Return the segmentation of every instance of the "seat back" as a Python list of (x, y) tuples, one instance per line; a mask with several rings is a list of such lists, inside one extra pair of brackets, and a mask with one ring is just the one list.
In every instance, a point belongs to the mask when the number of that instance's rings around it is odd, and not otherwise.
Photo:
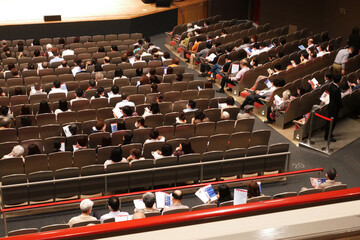
[(229, 135), (227, 134), (216, 134), (209, 137), (209, 143), (207, 151), (215, 151), (220, 150), (218, 151), (223, 151), (227, 150), (228, 144)]
[(334, 191), (339, 190), (345, 189), (347, 188), (347, 184), (338, 184), (340, 185), (329, 186), (324, 188), (323, 191), (324, 192)]
[[(79, 181), (77, 180), (71, 180), (73, 181), (60, 182), (56, 182), (55, 185), (55, 199), (57, 200), (76, 197), (77, 199), (80, 195), (80, 188)], [(75, 167), (66, 167), (68, 168), (57, 169), (54, 174), (55, 179), (63, 179), (75, 177), (79, 177), (79, 168)]]
[[(198, 166), (191, 166), (185, 167), (186, 166), (177, 169), (177, 183), (183, 183), (189, 181), (193, 181), (196, 183), (198, 182), (200, 174), (200, 167)], [(192, 154), (188, 154), (179, 156), (178, 165), (195, 163), (199, 163), (201, 159), (201, 155), (198, 153), (194, 153)]]
[(251, 118), (249, 119), (245, 119), (237, 120), (235, 123), (235, 127), (234, 132), (241, 132), (245, 131), (246, 132), (250, 132), (250, 134), (253, 130), (253, 126), (254, 126), (255, 119)]
[(247, 203), (260, 202), (260, 201), (271, 200), (271, 196), (260, 196), (256, 197), (253, 197), (247, 200)]
[(51, 225), (47, 225), (40, 228), (40, 232), (51, 231), (56, 230), (65, 229), (69, 228), (69, 225), (67, 224), (53, 224)]
[(178, 213), (188, 212), (190, 210), (187, 208), (180, 208), (178, 209), (174, 209), (163, 211), (162, 215), (166, 215)]
[(95, 221), (86, 221), (73, 224), (72, 227), (79, 227), (91, 225), (96, 225), (102, 223), (98, 220), (93, 220)]
[(38, 229), (36, 228), (22, 228), (24, 229), (19, 229), (11, 231), (8, 232), (8, 233), (9, 238), (10, 236), (14, 236), (27, 234), (38, 233)]
[(320, 188), (313, 188), (311, 189), (306, 189), (299, 191), (298, 195), (300, 196), (302, 195), (306, 195), (316, 193), (320, 193), (324, 190)]
[(48, 154), (49, 168), (50, 170), (55, 171), (59, 169), (70, 167), (72, 167), (72, 152), (68, 151), (64, 152), (60, 152), (50, 153)]
[(259, 145), (268, 145), (269, 140), (271, 132), (270, 130), (266, 129), (267, 130), (263, 129), (265, 130), (258, 130), (253, 132), (250, 139), (249, 147)]
[[(21, 186), (17, 187), (7, 188), (2, 189), (2, 198), (3, 204), (4, 206), (11, 205), (16, 205), (20, 204), (27, 203), (29, 202), (28, 191), (28, 187), (26, 186)], [(3, 186), (15, 184), (26, 184), (27, 182), (27, 178), (25, 174), (14, 174), (10, 175), (4, 176), (1, 178), (2, 186)]]
[(207, 209), (215, 208), (218, 206), (215, 204), (200, 204), (202, 205), (197, 205), (192, 207), (191, 210), (192, 211)]
[(131, 163), (131, 170), (147, 169), (148, 171), (140, 173), (134, 173), (130, 174), (130, 189), (144, 188), (148, 188), (153, 186), (153, 173), (152, 169), (154, 166), (153, 160), (133, 160)]
[[(176, 169), (168, 169), (164, 170), (158, 170), (154, 172), (154, 177), (153, 184), (154, 186), (167, 185), (175, 185), (176, 181)], [(161, 167), (172, 166), (176, 166), (177, 164), (177, 157), (166, 157), (155, 160), (154, 169)]]
[[(104, 194), (105, 190), (105, 178), (103, 177), (96, 177), (98, 178), (86, 179), (80, 179), (80, 191), (81, 195), (83, 195)], [(81, 168), (81, 176), (89, 176), (93, 175), (102, 174), (104, 173), (104, 166), (99, 164), (99, 165), (93, 164), (95, 165), (90, 165), (82, 167)]]
[(250, 136), (251, 136), (250, 132), (236, 132), (232, 134), (231, 134), (229, 142), (229, 149), (238, 148), (242, 148), (247, 149), (249, 144)]
[(74, 154), (73, 165), (80, 168), (84, 166), (95, 164), (96, 164), (96, 153), (95, 149), (80, 149), (74, 152)]
[[(107, 181), (108, 191), (114, 191), (127, 192), (129, 189), (129, 177), (128, 173), (123, 175), (113, 176), (109, 176), (107, 177)], [(125, 162), (118, 162), (120, 163), (116, 163), (108, 165), (106, 171), (108, 173), (121, 172), (125, 172), (130, 171), (130, 168), (129, 163)]]
[[(46, 183), (38, 185), (29, 185), (29, 199), (30, 203), (33, 202), (49, 201), (53, 201), (54, 199), (54, 186), (53, 182), (49, 182), (51, 183)], [(29, 183), (33, 182), (48, 181), (54, 180), (53, 179), (53, 172), (51, 171), (39, 171), (37, 172), (33, 172), (28, 175), (28, 179)]]
[[(238, 161), (224, 162), (223, 161), (221, 173), (221, 177), (226, 177), (235, 176), (239, 177), (242, 175), (244, 166), (244, 161), (242, 160), (236, 160)], [(235, 149), (230, 149), (225, 152), (224, 160), (225, 159), (232, 159), (245, 157), (246, 149), (244, 148), (233, 148)]]
[(38, 171), (44, 171), (48, 170), (48, 159), (47, 154), (37, 154), (33, 155), (27, 156), (25, 158), (25, 173), (28, 174)]
[[(203, 167), (203, 180), (211, 179), (216, 178), (214, 179), (219, 180), (221, 175), (221, 169), (222, 163), (220, 162), (218, 163), (211, 164), (205, 165)], [(223, 159), (224, 152), (222, 151), (210, 151), (204, 153), (201, 161), (204, 162), (219, 161)]]

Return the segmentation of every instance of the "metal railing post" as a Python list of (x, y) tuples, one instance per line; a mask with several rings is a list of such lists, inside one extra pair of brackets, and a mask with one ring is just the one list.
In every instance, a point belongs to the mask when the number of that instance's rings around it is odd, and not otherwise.
[(309, 128), (308, 139), (307, 144), (310, 146), (312, 144), (311, 139), (312, 135), (313, 121), (315, 110), (312, 110), (310, 113), (310, 124)]
[(325, 151), (328, 152), (330, 151), (330, 142), (332, 133), (332, 129), (334, 120), (334, 117), (331, 117), (331, 120), (328, 133), (329, 133), (328, 136), (327, 142), (327, 146)]
[(201, 165), (200, 170), (200, 183), (203, 183), (203, 165)]

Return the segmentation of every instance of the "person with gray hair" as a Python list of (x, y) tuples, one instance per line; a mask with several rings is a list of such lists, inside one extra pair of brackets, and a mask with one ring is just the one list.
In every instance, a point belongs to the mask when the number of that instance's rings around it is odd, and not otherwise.
[(270, 123), (270, 124), (274, 122), (276, 118), (277, 117), (281, 116), (281, 111), (286, 111), (287, 107), (289, 106), (291, 93), (290, 92), (289, 90), (285, 90), (282, 94), (282, 98), (279, 98), (275, 96), (275, 98), (272, 106), (268, 107), (267, 116), (267, 121), (264, 122), (266, 123)]
[(134, 213), (140, 212), (145, 213), (155, 212), (159, 212), (160, 211), (155, 208), (154, 209), (155, 199), (155, 195), (153, 193), (149, 192), (148, 192), (144, 194), (143, 195), (142, 199), (145, 206), (145, 209), (136, 209), (135, 207)]
[(12, 118), (6, 117), (2, 118), (0, 120), (0, 129), (7, 129), (11, 127), (12, 120), (10, 119)]
[(3, 159), (6, 158), (11, 158), (22, 157), (23, 153), (24, 155), (24, 150), (23, 146), (19, 145), (15, 145), (17, 146), (14, 146), (12, 150), (9, 154), (5, 155), (2, 157)]
[(70, 219), (68, 223), (70, 227), (77, 223), (89, 221), (94, 221), (98, 220), (94, 217), (90, 215), (92, 211), (92, 208), (94, 204), (94, 202), (89, 199), (85, 199), (81, 201), (80, 206), (81, 214)]

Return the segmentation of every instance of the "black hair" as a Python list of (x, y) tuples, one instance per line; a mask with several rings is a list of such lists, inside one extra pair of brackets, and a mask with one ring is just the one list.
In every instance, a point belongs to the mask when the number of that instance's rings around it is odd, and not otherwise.
[(157, 139), (159, 136), (159, 131), (156, 129), (152, 129), (149, 134), (150, 138), (153, 139)]
[(173, 151), (172, 150), (172, 146), (169, 144), (164, 144), (161, 149), (162, 155), (165, 156), (171, 156)]
[(122, 149), (119, 147), (117, 147), (113, 149), (111, 153), (110, 158), (113, 162), (120, 162), (122, 159), (123, 158), (122, 153)]
[(150, 109), (153, 115), (154, 114), (158, 114), (160, 112), (159, 105), (157, 102), (153, 102), (152, 104), (151, 102)]
[(60, 88), (61, 84), (60, 80), (55, 80), (53, 83), (54, 87), (56, 88)]
[(189, 100), (188, 105), (188, 107), (189, 105), (191, 109), (195, 109), (196, 107), (196, 102), (193, 100)]
[(119, 92), (119, 87), (117, 85), (113, 85), (111, 88), (111, 90), (114, 94), (118, 94)]
[(125, 106), (121, 109), (123, 113), (127, 116), (132, 116), (133, 112), (132, 108), (128, 106)]
[(329, 169), (326, 173), (328, 177), (330, 180), (334, 180), (336, 177), (337, 176), (337, 172), (335, 168), (330, 168), (332, 169)]
[(61, 142), (59, 140), (55, 140), (53, 143), (53, 146), (54, 150), (59, 150), (61, 147)]
[(31, 144), (29, 145), (28, 146), (28, 155), (40, 154), (41, 152), (39, 148), (36, 144)]
[(83, 90), (81, 88), (77, 88), (75, 91), (76, 96), (78, 97), (82, 97), (83, 93)]
[(3, 105), (2, 105), (0, 109), (0, 111), (2, 116), (7, 116), (9, 109), (7, 106)]
[(43, 99), (40, 103), (39, 107), (38, 114), (48, 113), (52, 113), (51, 112), (48, 102), (44, 100)]
[(118, 197), (113, 196), (111, 197), (110, 197), (108, 201), (108, 205), (110, 206), (113, 211), (118, 211), (120, 206), (120, 203)]
[(133, 136), (132, 132), (128, 132), (130, 133), (126, 133), (123, 137), (123, 143), (122, 145), (130, 144), (132, 140)]

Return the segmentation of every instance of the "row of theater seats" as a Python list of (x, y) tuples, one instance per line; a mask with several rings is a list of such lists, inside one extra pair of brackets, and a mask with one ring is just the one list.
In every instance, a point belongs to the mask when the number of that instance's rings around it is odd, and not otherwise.
[[(215, 26), (217, 23), (216, 29), (220, 29), (231, 25), (235, 25), (237, 21), (238, 20), (234, 19), (230, 21), (226, 21), (219, 24), (218, 24), (220, 20), (221, 20), (221, 15), (217, 15), (213, 17), (208, 17), (208, 18), (195, 21), (194, 21), (190, 24), (194, 25), (192, 26), (197, 25), (201, 27), (204, 26), (205, 21), (209, 23), (210, 24), (208, 28), (203, 28), (202, 31), (211, 31), (215, 30)], [(187, 31), (187, 26), (188, 22), (178, 26), (175, 26), (170, 34), (168, 34), (166, 41), (169, 42), (175, 38), (176, 37), (178, 38), (182, 33)]]
[[(53, 171), (62, 168), (75, 166), (80, 167), (93, 164), (104, 164), (106, 160), (110, 159), (111, 153), (118, 145), (106, 146), (97, 146), (97, 148), (90, 148), (77, 150), (73, 153), (69, 151), (63, 152), (54, 152), (52, 143), (56, 140), (75, 144), (77, 135), (73, 138), (57, 137), (48, 138), (43, 141), (39, 139), (23, 140), (22, 145), (26, 148), (25, 155), (25, 164), (21, 158), (1, 159), (1, 163), (4, 167), (1, 171), (1, 176), (18, 173), (28, 173), (49, 169)], [(250, 156), (266, 154), (269, 138), (269, 131), (263, 130), (252, 132), (252, 134), (248, 132), (243, 132), (228, 134), (217, 134), (209, 136), (195, 136), (188, 139), (195, 153), (202, 155), (208, 155), (212, 152), (223, 152), (216, 155), (222, 158), (224, 152), (230, 151), (226, 155), (232, 154), (231, 157), (243, 156)], [(153, 158), (151, 152), (161, 149), (165, 142), (152, 142), (143, 144), (140, 142), (121, 145), (122, 152), (122, 156), (126, 158), (129, 156), (132, 149), (138, 149), (145, 158)], [(166, 143), (171, 145), (174, 150), (183, 142), (188, 140), (185, 138), (173, 138), (167, 140)], [(37, 145), (41, 150), (42, 154), (27, 155), (28, 151), (26, 147), (31, 143)], [(16, 142), (6, 142), (0, 146), (10, 149), (18, 143)], [(73, 145), (69, 144), (71, 151)], [(120, 132), (119, 135), (124, 134)]]
[[(123, 162), (111, 164), (107, 166), (106, 173), (120, 173), (118, 174), (107, 176), (107, 191), (125, 191), (137, 189), (151, 188), (158, 186), (180, 184), (190, 181), (198, 182), (202, 178), (203, 180), (212, 179), (219, 179), (232, 176), (252, 176), (262, 174), (278, 172), (283, 172), (286, 167), (286, 161), (288, 154), (288, 144), (277, 144), (269, 147), (265, 146), (262, 147), (262, 154), (258, 154), (252, 155), (251, 150), (239, 149), (226, 150), (225, 155), (223, 151), (215, 151), (204, 153), (202, 156), (198, 153), (188, 154), (178, 157), (167, 157), (155, 160), (151, 159), (139, 160), (133, 160), (130, 167), (128, 163)], [(71, 167), (71, 166), (53, 171), (49, 170), (44, 170), (36, 172), (32, 172), (27, 175), (20, 173), (2, 176), (2, 186), (14, 184), (28, 183), (43, 181), (50, 181), (50, 182), (38, 185), (25, 185), (21, 187), (15, 187), (3, 188), (3, 205), (9, 205), (19, 204), (24, 202), (33, 203), (48, 200), (62, 199), (84, 195), (90, 195), (100, 193), (106, 195), (105, 188), (105, 176), (97, 176), (93, 178), (79, 178), (79, 181), (68, 181), (52, 182), (53, 179), (63, 179), (82, 176), (89, 176), (103, 174), (105, 173), (103, 164), (94, 164), (81, 167)], [(32, 165), (45, 163), (33, 158), (34, 161)], [(214, 163), (203, 165), (202, 175), (201, 170), (200, 163), (210, 163)], [(134, 170), (146, 170), (147, 171), (135, 172), (131, 172)], [(229, 162), (228, 159), (234, 159)]]
[[(309, 189), (298, 192), (289, 192), (279, 193), (272, 196), (274, 197), (268, 196), (255, 197), (247, 200), (247, 204), (248, 203), (263, 201), (274, 199), (299, 196), (304, 195), (318, 193), (320, 193), (324, 190), (315, 188), (313, 189)], [(25, 234), (35, 233), (39, 232), (37, 228), (24, 228), (10, 231), (8, 235), (13, 236)], [(50, 225), (44, 226), (40, 228), (40, 232), (58, 230), (70, 228), (68, 224), (54, 224)], [(146, 218), (151, 217), (171, 214), (185, 212), (189, 211), (188, 209), (176, 209), (174, 210), (167, 211), (163, 213), (157, 212), (145, 213)], [(200, 205), (192, 206), (191, 211), (193, 211), (216, 208), (218, 206), (215, 204), (202, 204)], [(347, 188), (346, 184), (341, 184), (343, 185), (332, 186), (325, 188), (324, 192), (339, 190)], [(86, 222), (83, 222), (72, 226), (75, 227), (86, 226), (89, 224), (100, 224), (100, 221), (90, 221)], [(220, 203), (219, 207), (232, 206), (233, 204), (233, 200)], [(104, 223), (108, 223), (115, 222), (115, 218), (111, 218), (104, 221)]]
[[(59, 44), (59, 39), (64, 38), (66, 44), (74, 44), (75, 39), (78, 38), (79, 43), (87, 44), (91, 42), (95, 42), (96, 43), (102, 41), (112, 41), (119, 40), (123, 41), (128, 40), (137, 40), (142, 38), (142, 34), (140, 33), (123, 33), (119, 34), (113, 34), (86, 36), (81, 36), (77, 37), (73, 36), (66, 37), (44, 38), (39, 39), (40, 45), (40, 46), (44, 46), (47, 44), (55, 44), (55, 45)], [(10, 48), (11, 50), (11, 47), (16, 48), (19, 41), (23, 42), (25, 46), (29, 47), (33, 46), (34, 39), (17, 39), (13, 40), (4, 40)], [(64, 46), (63, 44), (60, 45)]]

